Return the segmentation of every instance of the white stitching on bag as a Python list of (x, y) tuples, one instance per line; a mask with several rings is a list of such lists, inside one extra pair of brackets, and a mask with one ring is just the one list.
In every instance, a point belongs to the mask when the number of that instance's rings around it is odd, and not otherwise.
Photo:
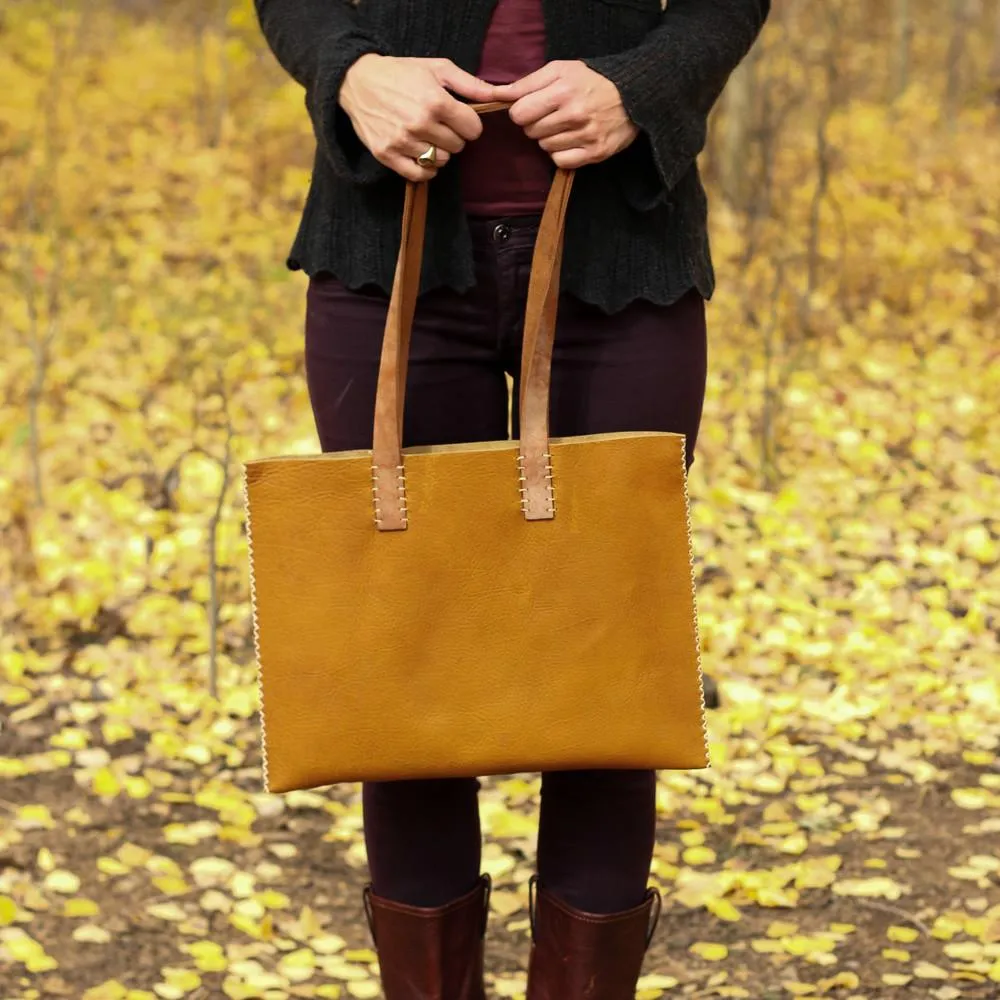
[(397, 466), (398, 476), (398, 491), (400, 495), (400, 509), (402, 516), (403, 528), (408, 527), (408, 503), (405, 473), (405, 467), (402, 465)]
[(693, 624), (700, 698), (701, 704), (701, 719), (705, 756), (709, 766), (711, 765), (702, 662), (700, 630), (697, 605), (697, 590), (693, 546), (693, 537), (688, 489), (686, 454), (686, 436), (681, 435), (681, 467), (687, 531), (687, 539), (692, 586)]
[[(397, 489), (400, 499), (400, 509), (402, 516), (402, 523), (404, 528), (408, 527), (408, 506), (406, 489), (405, 466), (401, 465), (397, 467), (398, 474), (398, 484)], [(372, 478), (373, 484), (372, 489), (374, 509), (374, 520), (377, 527), (381, 527), (382, 521), (382, 512), (379, 501), (378, 469), (373, 465), (372, 470)]]
[(263, 676), (260, 653), (258, 617), (253, 556), (252, 531), (247, 469), (244, 463), (243, 468), (243, 484), (245, 517), (247, 532), (250, 595), (252, 614), (254, 651), (257, 674), (257, 686), (261, 733), (262, 774), (265, 792), (270, 792), (269, 783), (263, 685)]
[[(523, 513), (527, 514), (527, 490), (525, 486), (526, 480), (523, 455), (519, 451), (516, 457), (519, 473), (518, 477), (520, 484), (519, 488), (521, 509)], [(548, 482), (548, 489), (549, 513), (554, 516), (556, 512), (553, 479), (552, 457), (550, 453), (545, 453), (543, 457), (547, 460), (546, 465), (546, 478)]]

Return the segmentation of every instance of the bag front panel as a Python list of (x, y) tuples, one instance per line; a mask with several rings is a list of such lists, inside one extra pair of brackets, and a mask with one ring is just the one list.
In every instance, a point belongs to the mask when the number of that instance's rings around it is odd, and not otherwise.
[(515, 446), (432, 450), (406, 455), (408, 530), (380, 534), (372, 525), (370, 464), (367, 457), (324, 456), (318, 461), (256, 463), (249, 481), (268, 787), (277, 792), (341, 781), (493, 774), (583, 767), (694, 768), (707, 766), (681, 436), (652, 434), (553, 441), (556, 519), (529, 523), (520, 514)]

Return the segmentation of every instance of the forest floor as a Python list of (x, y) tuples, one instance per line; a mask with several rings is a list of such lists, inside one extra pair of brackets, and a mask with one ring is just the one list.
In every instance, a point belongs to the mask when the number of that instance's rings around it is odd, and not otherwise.
[[(20, 835), (6, 840), (0, 859), (7, 890), (31, 913), (30, 932), (39, 949), (20, 952), (25, 968), (0, 967), (3, 1000), (28, 998), (377, 996), (377, 969), (361, 906), (365, 870), (355, 787), (264, 797), (253, 755), (236, 771), (183, 765), (179, 774), (145, 769), (138, 741), (124, 741), (113, 748), (118, 767), (163, 786), (143, 800), (122, 793), (81, 802), (82, 790), (71, 769), (42, 765), (60, 729), (50, 713), (18, 722), (7, 731), (4, 752), (38, 771), (5, 783), (1, 807)], [(781, 780), (758, 780), (758, 791), (701, 823), (696, 810), (673, 816), (668, 804), (677, 793), (703, 804), (713, 789), (706, 772), (663, 777), (655, 881), (666, 890), (661, 921), (644, 967), (641, 996), (784, 998), (790, 996), (984, 998), (1000, 997), (1000, 771), (959, 757), (940, 759), (919, 784), (904, 776), (905, 759), (891, 760), (861, 743), (802, 756), (808, 771), (834, 780), (792, 779), (793, 794)], [(529, 941), (524, 883), (531, 870), (537, 782), (528, 777), (484, 781), (483, 814), (488, 836), (484, 864), (496, 881), (487, 950), (491, 997), (521, 995)], [(795, 802), (829, 788), (825, 809), (804, 826)], [(724, 872), (756, 904), (710, 908), (740, 896), (713, 883)], [(788, 760), (805, 746), (791, 741)], [(47, 971), (45, 955), (59, 964)]]

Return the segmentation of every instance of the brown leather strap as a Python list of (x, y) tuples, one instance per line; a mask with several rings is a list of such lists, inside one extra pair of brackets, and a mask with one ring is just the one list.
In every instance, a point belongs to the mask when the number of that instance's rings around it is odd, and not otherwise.
[(573, 172), (558, 168), (550, 190), (534, 248), (525, 317), (520, 386), (520, 468), (522, 480), (522, 507), (528, 520), (552, 519), (556, 513), (549, 443), (549, 407), (552, 357), (558, 304), (566, 211), (573, 180)]
[(373, 494), (376, 524), (380, 530), (401, 530), (407, 527), (407, 511), (402, 451), (403, 418), (410, 338), (418, 293), (427, 212), (427, 183), (406, 185), (401, 241), (386, 323), (377, 387), (373, 436)]
[[(519, 455), (522, 505), (527, 520), (553, 518), (555, 509), (548, 441), (549, 392), (566, 208), (573, 180), (572, 172), (558, 168), (546, 204), (534, 250), (527, 302), (521, 370), (521, 435)], [(402, 448), (403, 417), (410, 337), (419, 288), (427, 209), (427, 182), (407, 182), (404, 202), (401, 241), (386, 323), (377, 388), (373, 440), (373, 491), (376, 524), (381, 531), (402, 530), (408, 526)], [(495, 102), (470, 106), (480, 114), (506, 109), (509, 103)]]

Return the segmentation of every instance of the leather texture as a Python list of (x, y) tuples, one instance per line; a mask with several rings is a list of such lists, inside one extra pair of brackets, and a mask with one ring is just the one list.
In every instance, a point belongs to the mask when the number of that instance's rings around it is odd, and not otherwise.
[(491, 885), (489, 876), (483, 875), (470, 893), (441, 907), (422, 908), (394, 902), (375, 895), (370, 886), (366, 887), (364, 896), (369, 925), (378, 956), (385, 1000), (485, 1000), (484, 977), (484, 939), (488, 917), (489, 898)]
[(532, 908), (532, 948), (530, 957), (526, 1000), (633, 1000), (645, 953), (659, 917), (660, 899), (658, 891), (651, 888), (640, 905), (630, 910), (613, 914), (592, 914), (577, 910), (543, 889), (538, 889)]
[(548, 394), (564, 214), (572, 175), (558, 173), (536, 243), (526, 318), (521, 440), (401, 449), (407, 347), (416, 295), (427, 185), (411, 185), (382, 358), (372, 450), (267, 458), (245, 463), (244, 478), (266, 790), (280, 792), (348, 781), (464, 776), (585, 768), (702, 768), (708, 763), (682, 434), (641, 432), (548, 439)]

